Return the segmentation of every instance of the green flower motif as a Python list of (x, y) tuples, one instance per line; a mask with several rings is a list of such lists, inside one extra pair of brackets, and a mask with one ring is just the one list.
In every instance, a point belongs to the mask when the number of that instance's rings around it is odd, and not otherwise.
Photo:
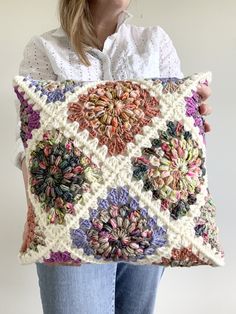
[(176, 219), (185, 215), (189, 211), (190, 205), (196, 203), (196, 196), (200, 191), (204, 180), (204, 176), (206, 172), (204, 164), (203, 152), (199, 147), (197, 142), (193, 140), (190, 132), (185, 131), (183, 125), (179, 122), (167, 121), (167, 131), (159, 131), (159, 139), (152, 139), (150, 148), (143, 148), (141, 156), (134, 159), (132, 162), (134, 168), (133, 175), (135, 179), (144, 181), (144, 189), (151, 190), (154, 198), (161, 200), (161, 206), (162, 210), (170, 210), (172, 218)]
[(72, 139), (68, 139), (56, 129), (46, 131), (43, 135), (43, 140), (37, 143), (35, 150), (31, 152), (30, 161), (30, 180), (31, 192), (36, 195), (37, 198), (42, 205), (42, 207), (48, 214), (48, 223), (63, 224), (65, 223), (64, 218), (66, 214), (75, 214), (74, 204), (82, 198), (83, 193), (90, 190), (90, 182), (100, 179), (99, 169), (93, 164), (89, 158), (82, 153), (79, 149), (74, 146)]

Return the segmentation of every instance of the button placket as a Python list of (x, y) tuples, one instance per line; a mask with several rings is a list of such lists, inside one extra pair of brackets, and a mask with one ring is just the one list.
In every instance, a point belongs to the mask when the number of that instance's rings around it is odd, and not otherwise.
[(113, 77), (111, 71), (111, 62), (109, 56), (103, 52), (95, 48), (93, 49), (92, 50), (93, 54), (97, 56), (100, 60), (102, 64), (102, 70), (103, 68), (102, 75), (102, 80), (113, 80)]

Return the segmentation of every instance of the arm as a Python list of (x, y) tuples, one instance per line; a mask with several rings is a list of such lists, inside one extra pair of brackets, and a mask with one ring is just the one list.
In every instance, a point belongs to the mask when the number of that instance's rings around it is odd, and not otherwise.
[[(23, 52), (23, 58), (21, 61), (19, 68), (19, 75), (25, 76), (30, 75), (34, 79), (45, 79), (45, 80), (49, 79), (56, 80), (57, 76), (53, 71), (52, 67), (45, 51), (42, 39), (38, 36), (33, 36), (26, 45)], [(22, 162), (25, 156), (24, 146), (20, 136), (21, 123), (20, 118), (20, 102), (16, 98), (15, 103), (17, 118), (15, 134), (16, 135), (15, 150), (13, 157), (13, 163), (18, 169), (22, 170)]]
[(160, 61), (159, 65), (160, 73), (160, 77), (163, 78), (172, 77), (183, 78), (184, 76), (181, 70), (181, 63), (176, 50), (174, 46), (172, 41), (167, 33), (159, 26), (158, 25), (159, 43), (159, 51)]
[[(56, 74), (53, 71), (52, 67), (48, 58), (45, 51), (42, 40), (39, 36), (33, 36), (30, 40), (25, 47), (23, 54), (23, 58), (20, 64), (19, 69), (19, 74), (24, 76), (29, 75), (34, 79), (49, 79), (56, 80), (57, 78)], [(20, 114), (20, 101), (16, 98), (15, 103), (17, 115), (16, 138), (15, 151), (14, 158), (13, 156), (15, 166), (22, 170), (25, 188), (27, 200), (28, 207), (30, 203), (28, 196), (27, 186), (28, 178), (28, 174), (26, 165), (25, 160), (25, 152), (22, 140), (20, 136), (21, 125)]]
[[(181, 70), (181, 63), (176, 50), (174, 46), (172, 41), (166, 32), (159, 26), (158, 28), (159, 32), (160, 52), (159, 50), (160, 56), (160, 77), (163, 78), (171, 77), (184, 78), (184, 75)], [(198, 91), (201, 97), (203, 102), (208, 99), (211, 94), (211, 90), (209, 86), (202, 84), (202, 87)], [(212, 107), (205, 103), (201, 103), (199, 107), (199, 111), (201, 115), (209, 115), (212, 111)], [(209, 123), (205, 121), (204, 126), (205, 128), (205, 132), (208, 132), (212, 129)]]

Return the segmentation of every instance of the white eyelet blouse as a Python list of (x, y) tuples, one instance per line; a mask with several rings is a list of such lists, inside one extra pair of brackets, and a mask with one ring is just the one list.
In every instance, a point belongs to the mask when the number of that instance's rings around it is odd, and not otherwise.
[[(33, 36), (26, 45), (23, 54), (23, 58), (19, 67), (19, 75), (30, 75), (33, 79), (58, 80), (72, 79), (86, 81), (128, 79), (134, 78), (171, 77), (183, 78), (184, 76), (181, 70), (180, 61), (172, 41), (166, 32), (159, 26), (142, 27), (126, 23), (133, 15), (124, 9), (119, 16), (116, 31), (111, 35), (107, 37), (102, 50), (91, 47), (87, 54), (91, 63), (90, 67), (83, 65), (77, 55), (73, 50), (66, 34), (61, 27), (51, 30), (40, 35)], [(25, 155), (24, 147), (20, 135), (20, 102), (16, 97), (15, 102), (17, 115), (16, 136), (15, 148), (12, 158), (13, 164), (21, 170), (21, 163)]]

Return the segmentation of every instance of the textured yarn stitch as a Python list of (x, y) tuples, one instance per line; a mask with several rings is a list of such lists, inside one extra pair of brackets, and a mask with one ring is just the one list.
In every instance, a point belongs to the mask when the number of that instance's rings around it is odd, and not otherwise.
[(122, 261), (127, 263), (187, 267), (199, 265), (224, 266), (224, 252), (219, 240), (219, 230), (216, 224), (216, 211), (208, 186), (206, 160), (206, 144), (202, 118), (198, 110), (200, 99), (197, 94), (197, 84), (211, 82), (211, 72), (193, 74), (182, 79), (174, 78), (161, 78), (84, 82), (72, 81), (34, 80), (29, 76), (15, 76), (13, 80), (14, 91), (21, 103), (21, 118), (22, 138), (25, 144), (26, 164), (29, 173), (28, 192), (30, 202), (24, 240), (18, 256), (22, 265), (38, 262), (50, 265), (67, 265), (80, 266), (86, 263), (96, 263), (101, 264)]

